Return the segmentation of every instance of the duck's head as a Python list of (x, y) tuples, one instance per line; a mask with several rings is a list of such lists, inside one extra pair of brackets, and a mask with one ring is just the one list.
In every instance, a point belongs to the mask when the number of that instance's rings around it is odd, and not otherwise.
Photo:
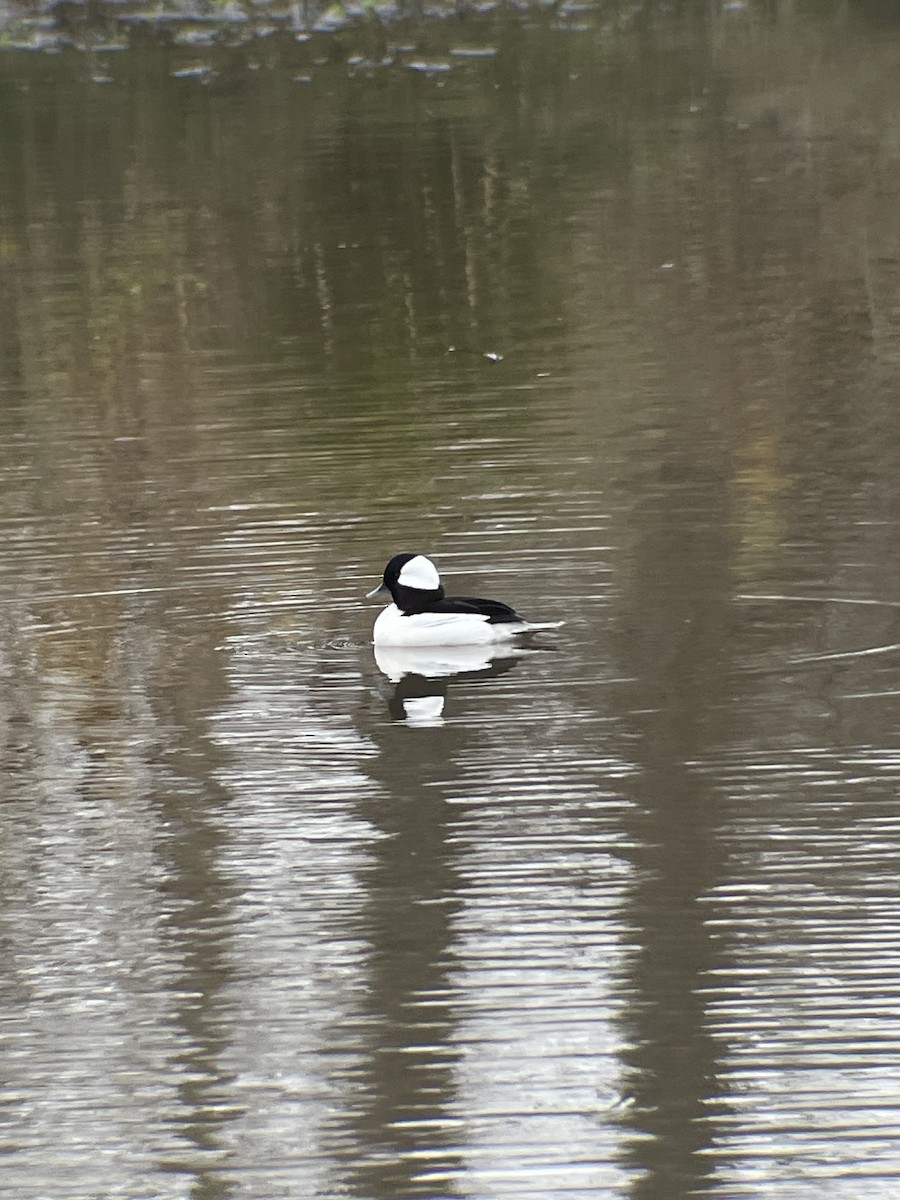
[(367, 599), (389, 594), (396, 606), (406, 613), (422, 611), (430, 605), (444, 598), (444, 591), (439, 574), (434, 564), (424, 555), (406, 552), (396, 555), (389, 561), (384, 570), (382, 583), (368, 594)]

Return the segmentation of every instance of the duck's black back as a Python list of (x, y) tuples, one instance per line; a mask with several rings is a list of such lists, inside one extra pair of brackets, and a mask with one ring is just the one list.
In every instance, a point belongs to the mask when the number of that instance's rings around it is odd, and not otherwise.
[(442, 613), (478, 614), (487, 617), (490, 624), (524, 622), (524, 618), (511, 607), (504, 603), (488, 599), (468, 597), (446, 597), (428, 604), (424, 611)]

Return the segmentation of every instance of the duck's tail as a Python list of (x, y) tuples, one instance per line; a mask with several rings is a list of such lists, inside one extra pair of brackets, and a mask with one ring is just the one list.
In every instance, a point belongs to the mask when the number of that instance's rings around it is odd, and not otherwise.
[(566, 623), (560, 619), (559, 621), (541, 622), (532, 622), (526, 621), (521, 628), (515, 631), (520, 634), (527, 634), (558, 629)]

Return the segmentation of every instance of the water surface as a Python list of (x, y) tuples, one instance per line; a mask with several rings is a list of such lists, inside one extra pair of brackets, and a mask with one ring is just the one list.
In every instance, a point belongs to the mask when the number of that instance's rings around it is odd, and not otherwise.
[[(900, 1171), (900, 939), (898, 437), (900, 174), (896, 149), (898, 28), (855, 12), (768, 17), (734, 4), (721, 13), (630, 20), (617, 8), (402, 27), (383, 62), (353, 33), (200, 42), (135, 31), (124, 51), (5, 52), (0, 90), (0, 510), (5, 545), (0, 568), (2, 1194), (26, 1200), (330, 1197), (645, 1200), (894, 1196)], [(369, 642), (375, 610), (361, 602), (391, 554), (407, 548), (431, 553), (455, 590), (496, 596), (565, 628), (526, 653), (443, 664), (377, 661)]]

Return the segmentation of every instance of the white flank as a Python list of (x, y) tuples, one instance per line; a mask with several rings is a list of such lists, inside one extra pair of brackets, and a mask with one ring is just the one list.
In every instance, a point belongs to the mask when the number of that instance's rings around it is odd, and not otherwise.
[(440, 585), (439, 573), (433, 563), (423, 555), (416, 555), (403, 566), (399, 575), (399, 583), (408, 587), (428, 591), (436, 590)]
[(422, 613), (405, 615), (393, 603), (384, 608), (375, 621), (373, 639), (376, 646), (406, 647), (471, 646), (513, 642), (519, 635), (539, 630), (559, 627), (562, 622), (537, 623), (519, 622), (490, 623), (485, 615), (474, 613)]

